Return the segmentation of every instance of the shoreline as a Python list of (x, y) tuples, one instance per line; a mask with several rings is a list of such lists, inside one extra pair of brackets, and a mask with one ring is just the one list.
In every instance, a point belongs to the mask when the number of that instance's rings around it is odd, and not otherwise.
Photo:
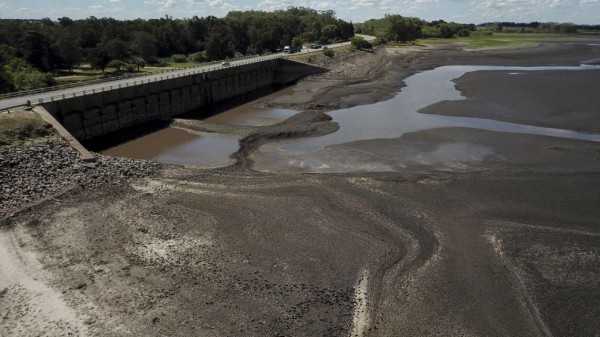
[(510, 66), (575, 66), (598, 55), (588, 46), (549, 42), (539, 42), (539, 46), (519, 48), (502, 48), (479, 50), (463, 50), (462, 47), (450, 44), (431, 45), (422, 47), (403, 47), (386, 49), (387, 59), (385, 63), (385, 72), (377, 71), (381, 66), (377, 63), (373, 66), (375, 71), (370, 76), (357, 80), (342, 78), (334, 78), (328, 83), (327, 79), (313, 78), (301, 81), (297, 87), (294, 94), (269, 100), (266, 106), (283, 107), (317, 107), (321, 110), (328, 110), (339, 109), (374, 103), (391, 98), (404, 86), (403, 80), (415, 73), (445, 65), (487, 65)]
[[(83, 322), (82, 336), (315, 336), (348, 336), (357, 317), (362, 325), (353, 328), (373, 337), (411, 335), (540, 336), (540, 320), (554, 335), (591, 335), (600, 328), (600, 322), (587, 319), (600, 313), (600, 249), (599, 143), (459, 128), (436, 129), (411, 133), (396, 139), (377, 139), (351, 144), (354, 148), (408, 157), (436, 151), (443, 144), (476, 144), (490, 149), (488, 155), (455, 168), (432, 162), (408, 162), (401, 172), (356, 172), (340, 174), (277, 174), (252, 171), (248, 153), (264, 142), (335, 132), (337, 123), (321, 111), (305, 111), (273, 127), (236, 127), (179, 121), (182, 126), (206, 131), (236, 133), (244, 137), (235, 166), (206, 170), (132, 160), (129, 164), (113, 158), (86, 169), (98, 176), (86, 189), (78, 188), (18, 213), (0, 227), (1, 235), (15, 235), (19, 243), (9, 247), (12, 253), (36, 257), (45, 273), (29, 272), (52, 291), (54, 304), (43, 312), (56, 309), (56, 316), (35, 316), (40, 308), (19, 290), (18, 272), (10, 285), (0, 279), (0, 335), (37, 335), (49, 324), (65, 334)], [(318, 91), (319, 85), (334, 81), (315, 79), (299, 83), (296, 106), (348, 107), (379, 101), (396, 93), (410, 74), (445, 64), (572, 64), (588, 54), (581, 47), (546, 44), (533, 50), (500, 50), (463, 53), (450, 45), (407, 52), (388, 49), (390, 60), (384, 76)], [(107, 185), (107, 171), (123, 165), (123, 181)], [(61, 159), (65, 180), (74, 174), (70, 157)], [(32, 154), (25, 173), (30, 177), (46, 174), (34, 169), (36, 161)], [(15, 261), (15, 269), (25, 270), (25, 262)], [(67, 306), (78, 317), (59, 311)], [(19, 309), (20, 317), (10, 316)]]

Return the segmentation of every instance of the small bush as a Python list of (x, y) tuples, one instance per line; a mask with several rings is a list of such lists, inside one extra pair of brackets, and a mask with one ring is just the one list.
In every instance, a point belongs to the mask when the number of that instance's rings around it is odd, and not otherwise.
[(460, 30), (456, 33), (458, 37), (466, 37), (470, 36), (470, 31), (466, 29), (462, 29)]
[(184, 63), (188, 62), (188, 58), (186, 55), (180, 54), (174, 54), (176, 55), (172, 55), (171, 58), (172, 62), (177, 63)]
[(120, 60), (114, 60), (109, 62), (108, 67), (113, 68), (117, 71), (119, 72), (123, 70), (127, 67), (127, 63), (124, 62)]
[(335, 56), (335, 52), (331, 49), (326, 49), (322, 51), (323, 55), (327, 56), (328, 57), (333, 57)]
[(206, 55), (206, 52), (198, 52), (190, 55), (188, 59), (189, 59), (190, 62), (200, 63), (208, 61), (208, 59)]
[(370, 43), (363, 38), (357, 36), (352, 38), (351, 43), (354, 46), (358, 49), (371, 49), (372, 47), (371, 43)]
[(374, 46), (385, 45), (388, 43), (387, 39), (383, 37), (378, 37), (378, 38), (374, 40), (371, 44)]

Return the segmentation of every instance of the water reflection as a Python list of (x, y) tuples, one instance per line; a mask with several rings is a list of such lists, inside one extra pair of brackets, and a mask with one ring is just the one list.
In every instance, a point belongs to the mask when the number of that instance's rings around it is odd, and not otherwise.
[(180, 129), (169, 127), (133, 140), (103, 151), (103, 154), (111, 156), (118, 156), (142, 159), (152, 160), (163, 163), (176, 164), (215, 165), (221, 164), (225, 164), (230, 160), (228, 156), (238, 150), (238, 143), (236, 139), (225, 138), (219, 135), (198, 133), (194, 134)]
[(220, 137), (210, 134), (201, 134), (188, 142), (172, 147), (153, 158), (153, 160), (161, 163), (180, 164), (207, 165), (219, 165), (224, 164), (230, 161), (229, 155), (236, 152), (238, 148), (238, 143), (237, 139), (232, 139)]
[[(494, 131), (548, 136), (600, 142), (600, 135), (580, 133), (575, 131), (517, 124), (477, 118), (456, 117), (418, 113), (419, 110), (439, 102), (464, 99), (456, 89), (452, 80), (472, 71), (505, 71), (516, 73), (535, 71), (585, 71), (599, 68), (592, 66), (583, 65), (576, 67), (510, 67), (488, 66), (445, 66), (413, 75), (405, 80), (406, 85), (398, 95), (387, 101), (330, 112), (334, 120), (340, 124), (340, 131), (326, 136), (264, 145), (253, 157), (256, 169), (266, 171), (343, 172), (353, 171), (394, 170), (404, 165), (401, 161), (395, 160), (393, 151), (384, 156), (365, 147), (361, 148), (360, 154), (349, 150), (353, 146), (348, 143), (364, 140), (399, 138), (406, 133), (442, 128), (464, 127)], [(444, 162), (443, 155), (451, 148), (454, 157), (449, 157), (445, 160), (448, 166), (458, 166), (465, 162), (482, 159), (491, 153), (490, 149), (469, 145), (454, 143), (422, 155)], [(414, 161), (419, 162), (418, 156), (414, 156)], [(462, 151), (465, 155), (456, 155)], [(468, 154), (479, 154), (472, 157)]]

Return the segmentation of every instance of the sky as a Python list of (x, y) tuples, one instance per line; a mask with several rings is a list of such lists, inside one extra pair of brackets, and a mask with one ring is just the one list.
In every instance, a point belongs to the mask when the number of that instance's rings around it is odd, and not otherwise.
[(338, 18), (356, 23), (375, 18), (381, 18), (386, 14), (396, 14), (421, 18), (430, 21), (439, 19), (464, 23), (477, 23), (497, 21), (529, 22), (533, 21), (550, 22), (570, 22), (580, 24), (600, 24), (600, 0), (412, 0), (353, 0), (349, 1), (329, 0), (306, 0), (302, 1), (292, 0), (94, 0), (90, 1), (72, 0), (0, 0), (0, 18), (36, 19), (47, 17), (54, 20), (64, 16), (74, 19), (86, 18), (90, 16), (103, 17), (112, 17), (117, 19), (158, 18), (167, 15), (177, 18), (189, 18), (195, 15), (201, 17), (211, 15), (223, 18), (231, 10), (260, 10), (269, 11), (286, 8), (290, 6), (301, 7), (308, 7), (318, 10), (333, 10)]

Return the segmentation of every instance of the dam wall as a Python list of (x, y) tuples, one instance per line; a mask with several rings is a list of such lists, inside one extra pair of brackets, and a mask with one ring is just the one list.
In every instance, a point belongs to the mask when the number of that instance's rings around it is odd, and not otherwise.
[(280, 58), (223, 68), (211, 71), (132, 85), (112, 87), (108, 90), (89, 92), (81, 96), (71, 97), (57, 101), (44, 103), (41, 105), (79, 141), (88, 140), (139, 124), (160, 120), (167, 120), (184, 113), (192, 111), (270, 86), (290, 84), (305, 76), (324, 72), (324, 69)]

